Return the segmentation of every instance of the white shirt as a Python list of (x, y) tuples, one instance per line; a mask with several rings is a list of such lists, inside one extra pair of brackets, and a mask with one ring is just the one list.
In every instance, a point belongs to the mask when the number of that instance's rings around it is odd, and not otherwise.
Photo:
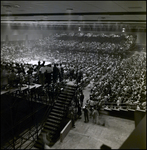
[(43, 65), (39, 70), (42, 74), (45, 73), (46, 69)]
[(45, 68), (47, 72), (48, 73), (49, 73), (53, 72), (53, 68), (48, 66), (45, 67)]

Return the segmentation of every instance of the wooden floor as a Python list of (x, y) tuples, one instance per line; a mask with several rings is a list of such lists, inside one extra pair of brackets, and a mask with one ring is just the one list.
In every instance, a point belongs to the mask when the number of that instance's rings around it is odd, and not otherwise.
[[(105, 126), (97, 125), (99, 124), (94, 124), (92, 119), (91, 117), (88, 123), (84, 123), (84, 117), (82, 113), (82, 118), (77, 120), (75, 124), (75, 128), (72, 128), (64, 139), (63, 142), (57, 141), (53, 147), (50, 148), (55, 149), (100, 149), (101, 145), (104, 144), (110, 147), (112, 148), (110, 149), (117, 149), (120, 147), (130, 134), (135, 128), (135, 123), (134, 121), (116, 117), (110, 116), (104, 114), (100, 114), (99, 121), (101, 122), (105, 122)], [(84, 104), (88, 98), (89, 99), (90, 88), (86, 87), (83, 92), (85, 97), (84, 98)], [(71, 84), (72, 84), (72, 82), (68, 83)]]

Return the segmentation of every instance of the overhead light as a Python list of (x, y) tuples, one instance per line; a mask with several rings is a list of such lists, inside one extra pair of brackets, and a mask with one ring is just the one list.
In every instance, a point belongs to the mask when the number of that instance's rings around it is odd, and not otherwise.
[(21, 5), (16, 4), (12, 7), (17, 8), (21, 7), (19, 6)]
[(65, 10), (69, 13), (71, 13), (73, 9), (72, 8), (68, 8)]
[(13, 7), (9, 4), (4, 4), (3, 7), (6, 8), (10, 8)]

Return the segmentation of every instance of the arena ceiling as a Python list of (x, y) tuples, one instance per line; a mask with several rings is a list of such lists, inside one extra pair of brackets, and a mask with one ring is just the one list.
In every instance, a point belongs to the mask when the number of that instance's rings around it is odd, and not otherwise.
[(126, 24), (130, 26), (134, 26), (138, 28), (146, 29), (146, 1), (1, 1), (1, 24), (4, 23), (39, 23), (59, 25), (68, 24), (72, 24), (74, 25), (82, 23), (83, 24), (94, 24), (92, 25), (99, 24)]

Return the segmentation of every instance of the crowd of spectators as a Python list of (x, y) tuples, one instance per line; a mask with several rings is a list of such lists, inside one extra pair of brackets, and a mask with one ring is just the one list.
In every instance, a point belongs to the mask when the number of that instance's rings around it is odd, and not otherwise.
[[(75, 80), (75, 83), (81, 83), (84, 87), (84, 82), (89, 83), (93, 81), (94, 86), (91, 90), (91, 99), (102, 102), (106, 105), (108, 101), (115, 103), (138, 104), (141, 109), (146, 109), (145, 105), (146, 85), (146, 70), (146, 53), (142, 52), (132, 55), (128, 55), (128, 52), (130, 52), (130, 48), (134, 45), (136, 37), (132, 35), (126, 35), (122, 34), (118, 35), (114, 34), (108, 35), (103, 34), (83, 33), (71, 33), (69, 34), (57, 34), (51, 35), (47, 37), (33, 41), (18, 42), (6, 42), (1, 45), (1, 77), (3, 82), (1, 84), (1, 89), (5, 89), (8, 86), (17, 86), (18, 82), (25, 83), (39, 83), (43, 85), (48, 84), (55, 84), (63, 81), (67, 79), (71, 80)], [(44, 64), (29, 64), (27, 63), (32, 60), (36, 60), (38, 61), (42, 60), (52, 62), (48, 65)], [(61, 66), (62, 68), (62, 74), (61, 71)]]
[(92, 88), (91, 93), (92, 99), (96, 99), (98, 101), (103, 101), (105, 105), (109, 106), (113, 103), (115, 103), (121, 107), (121, 104), (126, 104), (127, 106), (134, 105), (135, 105), (137, 109), (137, 105), (142, 109), (146, 109), (146, 53), (140, 53), (137, 52), (129, 58), (128, 59), (124, 59), (117, 64), (110, 72), (106, 74), (106, 76), (97, 82), (94, 83), (94, 87)]

